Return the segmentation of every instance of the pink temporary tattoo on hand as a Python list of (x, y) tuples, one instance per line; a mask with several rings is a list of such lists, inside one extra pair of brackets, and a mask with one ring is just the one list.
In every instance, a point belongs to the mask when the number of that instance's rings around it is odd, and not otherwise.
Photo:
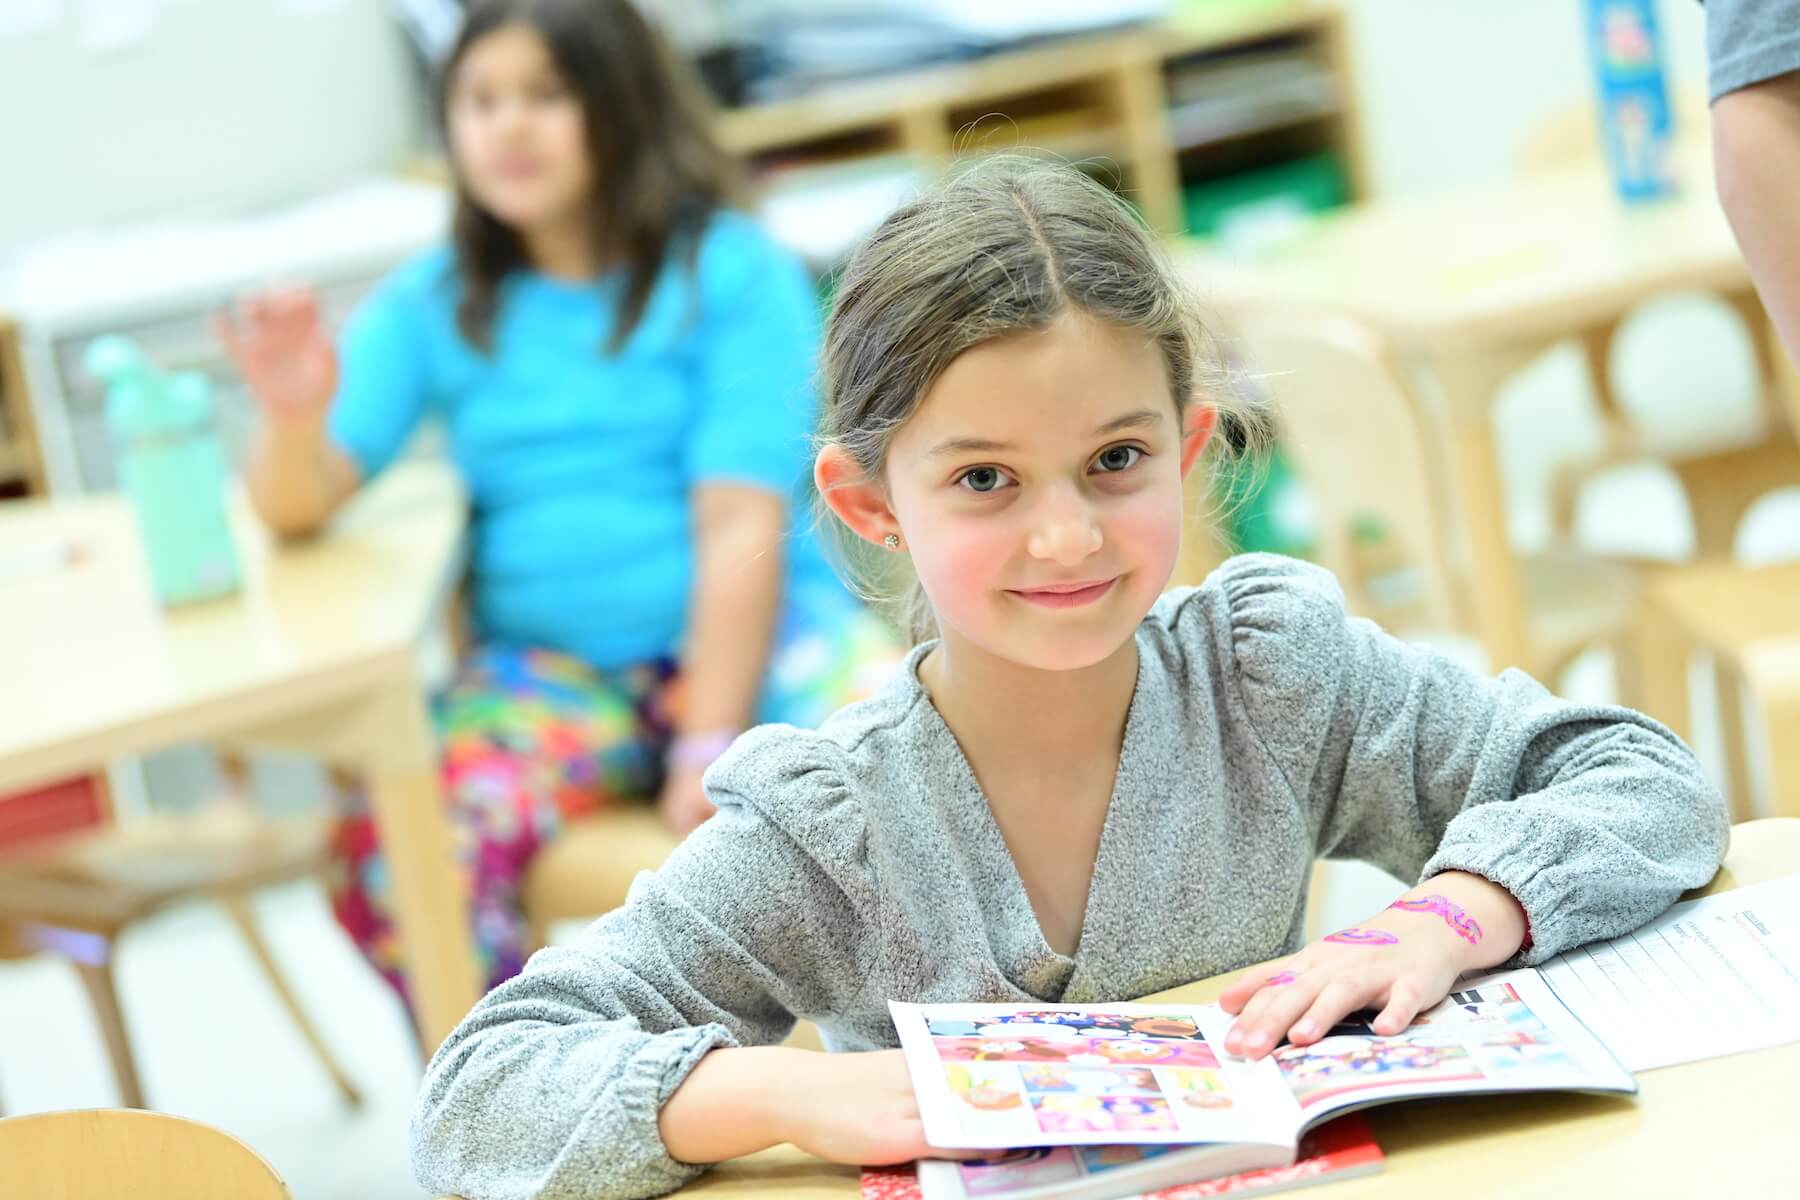
[(1262, 986), (1278, 986), (1291, 984), (1297, 981), (1297, 977), (1291, 970), (1284, 970), (1267, 978)]
[(1457, 934), (1472, 945), (1478, 944), (1482, 938), (1480, 925), (1460, 907), (1442, 895), (1433, 894), (1422, 898), (1409, 900), (1404, 898), (1394, 902), (1390, 907), (1404, 911), (1435, 914), (1443, 918)]
[(1322, 941), (1342, 944), (1359, 945), (1388, 945), (1397, 944), (1400, 940), (1396, 935), (1382, 930), (1367, 930), (1351, 927), (1325, 937)]

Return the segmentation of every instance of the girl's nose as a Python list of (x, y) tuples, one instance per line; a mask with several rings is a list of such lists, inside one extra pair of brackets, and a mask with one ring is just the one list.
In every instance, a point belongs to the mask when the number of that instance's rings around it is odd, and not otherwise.
[(1028, 538), (1027, 549), (1032, 556), (1066, 566), (1075, 566), (1100, 549), (1103, 539), (1100, 528), (1084, 499), (1071, 493), (1073, 489), (1048, 502)]

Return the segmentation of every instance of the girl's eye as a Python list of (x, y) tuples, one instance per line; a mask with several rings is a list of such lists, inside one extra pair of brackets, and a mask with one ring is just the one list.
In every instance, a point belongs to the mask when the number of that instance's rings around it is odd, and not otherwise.
[(1143, 451), (1138, 447), (1127, 445), (1117, 445), (1103, 450), (1096, 460), (1096, 466), (1106, 472), (1121, 472), (1135, 465), (1143, 456)]
[(956, 481), (960, 486), (979, 494), (985, 494), (999, 489), (1004, 483), (1006, 477), (998, 468), (984, 466), (972, 468), (965, 473)]

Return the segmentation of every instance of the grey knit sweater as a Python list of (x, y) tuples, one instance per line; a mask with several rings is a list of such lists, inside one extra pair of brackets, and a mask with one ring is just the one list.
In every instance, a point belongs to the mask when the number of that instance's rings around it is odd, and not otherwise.
[(1521, 673), (1482, 678), (1346, 615), (1336, 581), (1316, 568), (1271, 556), (1243, 556), (1201, 586), (1163, 596), (1138, 630), (1139, 672), (1077, 952), (1064, 958), (1045, 944), (1015, 866), (958, 744), (916, 679), (921, 647), (883, 693), (834, 715), (818, 733), (773, 726), (747, 733), (705, 779), (719, 812), (571, 947), (547, 949), (475, 1007), (432, 1059), (411, 1133), (420, 1183), (475, 1199), (649, 1197), (677, 1187), (703, 1169), (671, 1160), (658, 1137), (658, 1110), (710, 1048), (778, 1043), (798, 1016), (816, 1021), (834, 1050), (895, 1046), (886, 1001), (1096, 1002), (1137, 997), (1295, 950), (1300, 945), (1309, 867), (1316, 856), (1362, 858), (1410, 880), (1455, 868), (1481, 874), (1514, 892), (1535, 933), (1528, 963), (1636, 927), (1713, 874), (1728, 841), (1725, 811), (1686, 747), (1660, 726), (1627, 710), (1564, 704)]

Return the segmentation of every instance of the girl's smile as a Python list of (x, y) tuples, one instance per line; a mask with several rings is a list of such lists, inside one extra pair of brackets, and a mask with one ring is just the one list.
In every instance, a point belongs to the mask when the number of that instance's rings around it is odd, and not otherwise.
[(1026, 602), (1048, 608), (1070, 608), (1081, 607), (1098, 601), (1114, 588), (1122, 576), (1115, 575), (1101, 580), (1049, 585), (1028, 589), (1008, 589), (1008, 593)]

